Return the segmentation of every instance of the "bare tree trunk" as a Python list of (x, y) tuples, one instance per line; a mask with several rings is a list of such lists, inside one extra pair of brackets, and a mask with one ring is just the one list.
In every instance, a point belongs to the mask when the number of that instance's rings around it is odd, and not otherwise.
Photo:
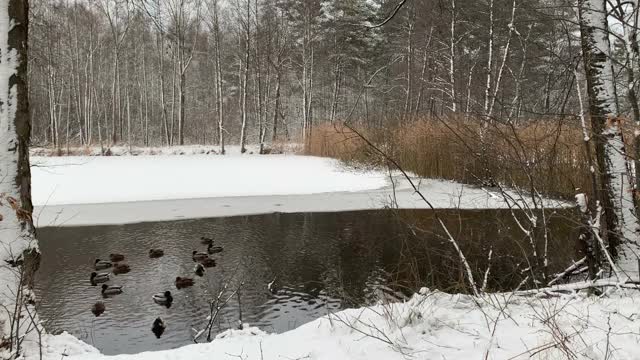
[(520, 110), (522, 102), (521, 91), (523, 78), (527, 62), (528, 50), (528, 40), (531, 33), (532, 27), (529, 27), (528, 33), (524, 40), (522, 40), (522, 58), (519, 71), (515, 79), (515, 84), (514, 97), (512, 101), (511, 108), (508, 117), (508, 121), (512, 121), (515, 116), (515, 123), (517, 123), (520, 116)]
[(493, 50), (494, 28), (494, 0), (489, 0), (489, 27), (487, 51), (488, 51), (487, 60), (487, 65), (486, 69), (487, 73), (486, 80), (485, 92), (484, 107), (484, 112), (487, 117), (487, 121), (489, 121), (489, 109), (491, 98), (492, 79), (493, 57)]
[(422, 66), (420, 78), (420, 84), (415, 109), (415, 115), (416, 119), (421, 109), (423, 95), (424, 91), (425, 77), (426, 71), (428, 67), (429, 57), (429, 50), (432, 38), (433, 31), (433, 27), (430, 27), (429, 34), (427, 41), (424, 48)]
[(503, 74), (504, 70), (509, 54), (512, 35), (515, 30), (514, 26), (516, 7), (516, 0), (513, 0), (512, 7), (511, 17), (507, 42), (505, 46), (504, 52), (501, 64), (499, 68), (493, 93), (490, 103), (489, 108), (487, 113), (489, 118), (492, 116), (495, 103), (500, 87)]
[[(54, 70), (49, 59), (47, 82), (48, 92), (48, 102), (50, 134), (51, 141), (54, 148), (57, 147), (57, 123), (56, 114), (57, 116), (56, 104), (57, 100), (55, 88), (55, 79)], [(51, 53), (51, 49), (49, 47), (49, 52)], [(52, 55), (50, 54), (50, 60)]]
[[(92, 144), (93, 125), (94, 105), (97, 101), (96, 94), (95, 72), (94, 65), (94, 53), (98, 47), (95, 47), (90, 50), (89, 59), (89, 71), (90, 77), (88, 81), (87, 88), (88, 107), (87, 124), (85, 127), (87, 130), (87, 144), (90, 145)], [(90, 46), (93, 46), (93, 26), (92, 24), (90, 35)], [(89, 89), (89, 84), (91, 85)]]
[(471, 94), (472, 88), (473, 74), (475, 67), (477, 64), (477, 59), (474, 59), (473, 62), (469, 68), (469, 70), (467, 76), (467, 92), (466, 96), (465, 113), (465, 118), (468, 118), (470, 114), (471, 104)]
[(169, 126), (167, 116), (167, 108), (165, 94), (165, 85), (164, 62), (164, 37), (162, 33), (158, 33), (159, 43), (158, 55), (159, 57), (160, 94), (161, 106), (161, 112), (162, 126), (164, 130), (164, 137), (167, 145), (171, 145), (171, 137), (169, 131)]
[(146, 59), (145, 44), (143, 40), (142, 49), (142, 71), (143, 79), (141, 93), (141, 109), (144, 105), (144, 110), (143, 133), (143, 142), (145, 146), (149, 146), (149, 109), (148, 105), (149, 103), (147, 71), (147, 64)]
[[(3, 325), (0, 331), (0, 337), (4, 345), (2, 350), (11, 358), (22, 357), (22, 341), (38, 343), (33, 331), (29, 334), (26, 330), (33, 325), (30, 321), (26, 321), (27, 315), (24, 310), (33, 299), (31, 293), (34, 274), (39, 265), (39, 256), (32, 219), (31, 182), (28, 147), (30, 139), (31, 129), (29, 116), (27, 59), (29, 8), (27, 0), (0, 0), (0, 32), (3, 36), (0, 45), (3, 50), (0, 56), (0, 103), (4, 106), (0, 106), (0, 193), (2, 197), (0, 229), (1, 235), (0, 240), (3, 265), (0, 269), (0, 276), (4, 281), (0, 290), (0, 305), (3, 309)], [(10, 329), (12, 333), (4, 333), (5, 329)], [(18, 260), (25, 260), (21, 265)]]
[(177, 66), (177, 62), (175, 58), (176, 56), (174, 53), (172, 57), (173, 62), (172, 73), (172, 80), (171, 87), (172, 85), (171, 98), (171, 118), (169, 136), (169, 141), (168, 146), (172, 146), (174, 142), (175, 119), (176, 101), (176, 88)]
[(276, 80), (275, 99), (275, 103), (273, 113), (273, 117), (272, 140), (272, 144), (276, 143), (277, 139), (278, 119), (280, 110), (280, 106), (281, 78), (281, 69), (278, 67), (276, 70)]
[[(264, 94), (266, 92), (263, 85), (262, 62), (260, 28), (260, 17), (258, 0), (254, 1), (255, 14), (254, 18), (256, 31), (255, 36), (255, 77), (254, 86), (257, 87), (257, 108), (258, 132), (259, 154), (263, 154), (264, 152), (266, 128), (265, 124), (266, 120)], [(268, 69), (267, 71), (267, 88), (268, 86)]]
[(637, 281), (638, 275), (638, 261), (640, 252), (638, 234), (640, 227), (635, 210), (622, 132), (616, 110), (614, 87), (614, 80), (611, 63), (606, 4), (606, 0), (579, 0), (578, 5), (584, 63), (589, 97), (589, 109), (593, 132), (600, 183), (600, 202), (604, 209), (604, 217), (605, 221), (602, 234), (609, 243), (611, 252), (617, 259), (616, 264), (625, 275)]
[(403, 112), (402, 117), (403, 121), (410, 121), (411, 105), (411, 99), (413, 88), (413, 32), (415, 25), (415, 10), (413, 10), (411, 17), (408, 24), (407, 47), (406, 58), (406, 88), (405, 103)]
[(241, 154), (246, 152), (245, 144), (246, 146), (246, 136), (247, 114), (248, 111), (247, 106), (247, 92), (249, 76), (250, 43), (250, 33), (251, 29), (250, 24), (250, 0), (247, 0), (246, 17), (245, 42), (245, 51), (243, 75), (242, 88), (242, 103), (241, 101), (242, 118), (241, 133), (240, 138)]
[(183, 70), (183, 65), (180, 65), (181, 70), (180, 74), (179, 83), (179, 106), (178, 133), (178, 137), (179, 145), (184, 145), (184, 138), (185, 116), (186, 89), (186, 69)]
[(312, 15), (309, 13), (304, 14), (304, 24), (302, 46), (302, 112), (303, 118), (302, 135), (303, 141), (306, 147), (311, 130), (312, 101), (313, 85), (314, 53), (314, 48), (312, 36), (312, 28), (311, 19)]
[(453, 113), (457, 112), (456, 90), (455, 75), (455, 48), (456, 40), (455, 42), (456, 19), (456, 0), (451, 0), (451, 13), (450, 36), (450, 50), (449, 69), (451, 100), (451, 109)]
[(69, 143), (70, 133), (70, 127), (71, 111), (72, 91), (69, 91), (69, 93), (67, 97), (67, 102), (66, 123), (65, 143), (66, 153), (68, 156), (70, 147)]
[[(633, 119), (636, 129), (634, 133), (634, 140), (635, 154), (634, 167), (635, 189), (634, 194), (638, 194), (640, 187), (640, 152), (640, 109), (637, 96), (635, 89), (636, 81), (635, 67), (638, 60), (640, 51), (638, 47), (637, 31), (639, 11), (637, 0), (628, 0), (627, 3), (631, 8), (631, 12), (625, 13), (623, 4), (618, 0), (619, 7), (616, 9), (615, 13), (619, 14), (618, 19), (623, 26), (624, 34), (623, 38), (625, 46), (625, 56), (626, 58), (625, 67), (627, 78), (627, 97), (632, 109)], [(634, 198), (637, 207), (637, 199)]]
[(220, 52), (221, 44), (218, 13), (217, 0), (213, 0), (214, 20), (214, 29), (215, 51), (215, 61), (216, 83), (216, 87), (217, 99), (216, 97), (218, 116), (218, 127), (219, 139), (220, 153), (225, 154), (224, 105), (224, 96), (222, 86), (221, 50)]
[(132, 146), (131, 127), (131, 122), (130, 103), (130, 99), (129, 92), (128, 88), (125, 89), (126, 107), (127, 129), (127, 142), (130, 155), (131, 153)]
[(338, 101), (341, 83), (342, 77), (342, 72), (340, 62), (340, 60), (336, 60), (334, 71), (334, 82), (332, 99), (330, 117), (330, 123), (334, 123), (337, 110)]
[(307, 121), (308, 124), (307, 129), (307, 139), (310, 139), (312, 133), (313, 127), (313, 96), (314, 80), (315, 58), (315, 50), (312, 43), (311, 45), (310, 53), (310, 62), (308, 86), (308, 97), (306, 113)]
[(112, 124), (111, 141), (114, 146), (117, 142), (117, 125), (119, 122), (116, 109), (117, 105), (117, 86), (119, 86), (118, 77), (118, 52), (117, 45), (114, 45), (113, 73), (111, 94), (112, 98)]

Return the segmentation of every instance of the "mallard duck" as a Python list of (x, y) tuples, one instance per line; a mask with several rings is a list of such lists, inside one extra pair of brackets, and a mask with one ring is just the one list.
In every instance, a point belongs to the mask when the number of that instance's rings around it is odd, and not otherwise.
[(91, 284), (95, 285), (98, 283), (106, 282), (109, 281), (109, 274), (107, 273), (100, 273), (92, 272), (90, 278), (90, 280)]
[(213, 244), (209, 244), (207, 250), (208, 254), (213, 254), (218, 253), (223, 251), (223, 247), (221, 246), (213, 246)]
[(213, 244), (214, 240), (211, 238), (206, 237), (202, 236), (201, 239), (201, 243), (206, 245)]
[(101, 293), (105, 296), (121, 294), (123, 292), (122, 287), (123, 286), (116, 286), (114, 285), (110, 286), (106, 284), (103, 284)]
[(168, 307), (172, 304), (173, 299), (172, 295), (170, 291), (166, 291), (163, 293), (158, 293), (153, 295), (152, 297), (154, 301), (158, 304), (168, 306)]
[(126, 264), (115, 264), (113, 268), (113, 273), (117, 275), (120, 274), (124, 274), (130, 272), (130, 266)]
[(205, 270), (204, 266), (200, 263), (196, 263), (194, 267), (194, 270), (195, 274), (201, 277), (204, 275), (205, 271)]
[(272, 281), (267, 284), (267, 288), (270, 293), (275, 294), (277, 293), (276, 284), (276, 279), (275, 277)]
[(94, 265), (96, 270), (100, 270), (109, 268), (113, 266), (113, 264), (109, 261), (104, 260), (96, 259)]
[(152, 327), (152, 331), (157, 338), (160, 338), (166, 328), (166, 323), (159, 317), (154, 320)]
[(201, 260), (198, 262), (204, 266), (204, 267), (209, 268), (217, 266), (216, 265), (216, 263), (215, 259), (207, 258)]
[(125, 258), (125, 256), (121, 254), (113, 253), (109, 255), (110, 261), (115, 262), (123, 261)]
[(177, 286), (175, 287), (179, 289), (188, 287), (193, 286), (194, 282), (193, 279), (189, 278), (176, 277), (175, 284)]
[(208, 258), (208, 254), (204, 252), (199, 252), (195, 250), (192, 253), (192, 258), (195, 260), (200, 260)]
[(152, 258), (158, 258), (163, 256), (164, 255), (164, 251), (160, 249), (150, 249), (149, 252), (149, 257)]
[(100, 316), (104, 312), (106, 308), (104, 303), (102, 302), (97, 302), (91, 307), (91, 311), (96, 317)]

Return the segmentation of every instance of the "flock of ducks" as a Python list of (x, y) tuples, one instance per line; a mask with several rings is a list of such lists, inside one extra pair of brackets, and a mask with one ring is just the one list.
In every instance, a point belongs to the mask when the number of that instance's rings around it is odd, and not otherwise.
[[(123, 293), (123, 287), (118, 285), (109, 285), (105, 283), (111, 280), (109, 272), (96, 272), (101, 270), (112, 269), (113, 274), (117, 275), (130, 272), (130, 266), (121, 262), (125, 260), (125, 256), (121, 254), (110, 254), (109, 261), (106, 260), (96, 259), (94, 263), (94, 270), (90, 275), (90, 281), (91, 285), (96, 286), (102, 282), (101, 293), (104, 298), (117, 295)], [(204, 276), (206, 268), (215, 267), (216, 263), (215, 259), (210, 258), (209, 255), (216, 254), (223, 251), (223, 246), (214, 246), (214, 239), (202, 236), (201, 243), (208, 246), (206, 252), (194, 250), (192, 253), (192, 258), (195, 262), (194, 273), (200, 277)], [(171, 291), (167, 290), (153, 295), (152, 300), (157, 304), (170, 308), (174, 299)], [(166, 328), (166, 324), (159, 316), (153, 323), (152, 327), (152, 331), (158, 339), (163, 333)], [(174, 284), (178, 290), (189, 287), (194, 285), (194, 279), (186, 277), (176, 277)], [(97, 317), (101, 315), (107, 309), (103, 302), (99, 301), (94, 304), (91, 309), (92, 313)], [(149, 249), (149, 258), (159, 258), (165, 255), (163, 249)]]

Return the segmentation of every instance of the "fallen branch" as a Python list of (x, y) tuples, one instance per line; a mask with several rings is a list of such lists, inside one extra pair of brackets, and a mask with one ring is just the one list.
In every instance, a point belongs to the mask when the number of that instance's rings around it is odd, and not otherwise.
[(586, 257), (583, 257), (582, 259), (576, 262), (575, 262), (569, 267), (563, 271), (559, 273), (555, 274), (555, 278), (548, 282), (548, 286), (552, 286), (553, 285), (559, 281), (569, 276), (579, 273), (577, 270), (581, 270), (583, 265), (586, 263)]
[(587, 289), (606, 287), (612, 287), (634, 289), (640, 289), (640, 282), (638, 281), (627, 280), (622, 282), (612, 278), (602, 279), (592, 281), (585, 281), (561, 285), (557, 285), (543, 288), (519, 291), (515, 292), (516, 295), (523, 296), (547, 295), (552, 296), (559, 296)]

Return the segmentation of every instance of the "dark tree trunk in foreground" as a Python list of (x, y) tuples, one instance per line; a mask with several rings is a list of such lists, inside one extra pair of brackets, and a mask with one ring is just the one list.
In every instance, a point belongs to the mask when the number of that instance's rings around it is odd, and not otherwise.
[(3, 261), (0, 270), (0, 278), (4, 283), (0, 283), (0, 304), (4, 309), (0, 315), (0, 334), (10, 357), (16, 357), (22, 353), (21, 343), (26, 339), (32, 342), (35, 332), (25, 333), (31, 322), (25, 307), (30, 306), (29, 313), (33, 313), (31, 292), (23, 290), (32, 287), (33, 275), (39, 264), (39, 255), (35, 247), (35, 233), (32, 220), (31, 185), (28, 147), (30, 136), (29, 105), (28, 101), (27, 72), (28, 0), (0, 0), (0, 170), (0, 255)]

